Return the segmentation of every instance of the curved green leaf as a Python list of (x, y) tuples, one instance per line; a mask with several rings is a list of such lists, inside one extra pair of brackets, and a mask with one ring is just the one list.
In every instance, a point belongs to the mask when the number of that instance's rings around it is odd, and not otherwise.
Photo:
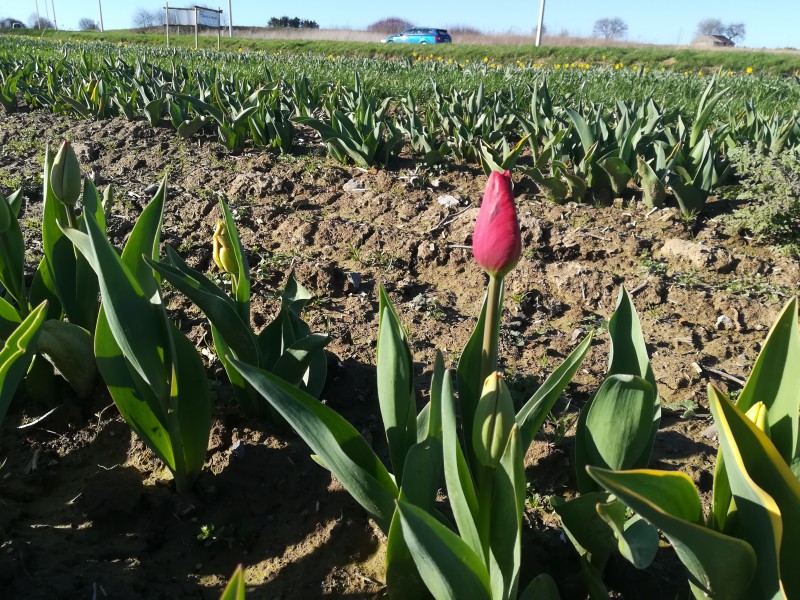
[(38, 306), (25, 318), (8, 338), (0, 352), (0, 422), (1, 424), (22, 378), (26, 372), (33, 356), (33, 349), (46, 313), (46, 305), (43, 303)]
[(321, 459), (325, 467), (331, 471), (359, 504), (373, 517), (384, 532), (388, 532), (394, 510), (394, 501), (398, 495), (398, 489), (391, 476), (372, 449), (355, 428), (333, 410), (302, 391), (272, 374), (237, 360), (230, 359), (231, 363), (242, 375), (286, 420)]
[(800, 527), (800, 483), (768, 437), (736, 406), (730, 403), (726, 397), (713, 386), (709, 386), (709, 405), (717, 425), (721, 448), (725, 457), (726, 471), (738, 514), (738, 526), (744, 538), (751, 543), (758, 556), (757, 576), (760, 589), (766, 597), (774, 597), (785, 591), (786, 597), (793, 598), (800, 594), (800, 571), (796, 568), (800, 561), (800, 540), (796, 537)]
[(520, 432), (522, 447), (527, 449), (550, 413), (555, 403), (569, 384), (582, 363), (591, 345), (592, 335), (588, 334), (558, 367), (550, 374), (517, 414), (516, 419)]
[(398, 504), (398, 509), (405, 539), (415, 563), (423, 580), (436, 600), (458, 600), (466, 598), (473, 600), (490, 600), (492, 596), (488, 572), (483, 562), (467, 543), (433, 517), (421, 509), (401, 500)]
[(678, 556), (688, 570), (690, 584), (696, 592), (715, 598), (730, 600), (748, 597), (749, 585), (755, 571), (756, 554), (747, 542), (719, 533), (703, 526), (702, 506), (697, 491), (689, 477), (681, 473), (644, 470), (618, 472), (592, 467), (586, 467), (590, 476), (629, 507), (662, 531), (672, 544)]
[(395, 311), (385, 291), (381, 286), (379, 294), (380, 300), (380, 317), (377, 346), (377, 386), (380, 409), (387, 440), (392, 466), (399, 485), (402, 483), (405, 459), (410, 447), (416, 442), (416, 409), (413, 376), (413, 361), (406, 337)]

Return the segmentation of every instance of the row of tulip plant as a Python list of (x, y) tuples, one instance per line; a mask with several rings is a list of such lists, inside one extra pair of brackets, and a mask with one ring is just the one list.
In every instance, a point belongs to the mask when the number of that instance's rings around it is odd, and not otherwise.
[[(92, 394), (98, 372), (125, 421), (174, 474), (177, 490), (189, 490), (204, 465), (211, 419), (211, 396), (204, 366), (195, 345), (172, 323), (163, 299), (162, 277), (207, 315), (215, 346), (244, 412), (291, 425), (309, 446), (317, 463), (330, 470), (387, 535), (386, 582), (391, 597), (480, 598), (557, 598), (558, 584), (545, 572), (528, 582), (520, 581), (526, 482), (523, 455), (579, 367), (593, 340), (584, 338), (518, 411), (499, 367), (498, 347), (504, 278), (521, 256), (521, 239), (509, 172), (491, 172), (473, 235), (473, 252), (488, 281), (484, 304), (454, 372), (448, 370), (440, 354), (435, 360), (428, 404), (418, 411), (409, 338), (387, 292), (378, 290), (377, 397), (389, 452), (388, 468), (353, 426), (317, 398), (325, 379), (324, 336), (311, 333), (299, 314), (310, 295), (291, 277), (281, 296), (281, 307), (274, 321), (257, 334), (251, 328), (249, 266), (232, 215), (223, 201), (213, 241), (215, 263), (229, 280), (230, 294), (167, 247), (161, 259), (160, 231), (168, 187), (164, 181), (137, 221), (121, 253), (110, 244), (105, 221), (114, 195), (83, 179), (73, 148), (65, 141), (54, 158), (48, 147), (44, 159), (43, 255), (29, 286), (24, 279), (24, 247), (18, 221), (21, 193), (0, 202), (0, 281), (7, 292), (0, 302), (0, 325), (5, 344), (0, 353), (0, 414), (4, 414), (23, 375), (31, 396), (58, 373), (80, 397)], [(708, 399), (720, 436), (712, 512), (705, 518), (697, 491), (686, 475), (647, 470), (660, 419), (660, 403), (639, 320), (628, 293), (623, 288), (608, 327), (611, 343), (606, 378), (581, 411), (576, 430), (576, 473), (580, 495), (570, 500), (550, 499), (577, 551), (591, 597), (607, 597), (602, 571), (611, 554), (618, 552), (640, 569), (652, 563), (662, 531), (686, 566), (690, 587), (697, 598), (793, 598), (797, 593), (795, 528), (800, 517), (799, 446), (800, 379), (794, 367), (800, 358), (797, 300), (790, 301), (768, 336), (743, 391), (735, 404), (712, 386)], [(436, 501), (443, 480), (447, 503)]]
[[(526, 481), (523, 457), (545, 418), (579, 367), (591, 343), (591, 335), (582, 341), (517, 412), (498, 365), (498, 341), (504, 278), (521, 256), (520, 236), (509, 173), (491, 172), (473, 235), (474, 258), (489, 276), (486, 296), (477, 324), (461, 355), (455, 374), (446, 369), (441, 354), (434, 361), (429, 403), (417, 414), (411, 350), (405, 332), (387, 293), (381, 288), (376, 362), (378, 400), (388, 446), (391, 472), (355, 428), (330, 408), (272, 374), (233, 359), (233, 366), (275, 408), (308, 444), (318, 465), (330, 470), (387, 535), (386, 582), (390, 598), (466, 599), (558, 598), (558, 585), (546, 572), (526, 584), (520, 581), (521, 541)], [(660, 401), (639, 318), (624, 287), (609, 322), (610, 350), (606, 378), (581, 411), (576, 427), (575, 464), (580, 495), (570, 500), (550, 499), (580, 557), (581, 571), (591, 598), (609, 598), (602, 571), (611, 554), (618, 553), (640, 570), (649, 566), (657, 554), (661, 530), (686, 567), (689, 587), (696, 598), (793, 598), (798, 592), (796, 527), (800, 512), (798, 440), (800, 335), (796, 298), (789, 302), (770, 332), (743, 391), (735, 405), (712, 385), (708, 399), (720, 438), (711, 515), (704, 517), (698, 492), (686, 474), (647, 470), (661, 418)], [(435, 502), (442, 479), (447, 493), (447, 503)]]
[[(162, 277), (199, 306), (210, 321), (216, 351), (227, 369), (233, 356), (276, 374), (317, 397), (325, 381), (327, 364), (323, 351), (328, 336), (313, 334), (299, 314), (311, 295), (291, 275), (281, 295), (281, 308), (277, 315), (257, 336), (251, 329), (249, 266), (230, 211), (223, 199), (219, 200), (222, 217), (214, 237), (214, 259), (230, 277), (232, 297), (204, 275), (190, 268), (169, 245), (161, 262), (161, 227), (168, 185), (165, 179), (138, 219), (121, 253), (112, 246), (106, 234), (106, 219), (114, 198), (109, 186), (102, 197), (90, 179), (83, 179), (77, 156), (69, 143), (64, 141), (55, 157), (46, 148), (43, 178), (42, 258), (28, 287), (25, 282), (25, 249), (18, 218), (22, 197), (20, 192), (0, 200), (0, 279), (6, 293), (0, 300), (0, 331), (5, 342), (0, 370), (4, 375), (0, 397), (0, 419), (24, 375), (29, 396), (52, 398), (59, 378), (63, 378), (78, 398), (87, 399), (94, 391), (98, 372), (124, 419), (173, 474), (179, 491), (189, 489), (203, 467), (211, 422), (211, 395), (205, 368), (198, 349), (172, 322), (163, 302)], [(238, 372), (228, 371), (242, 412), (254, 417), (277, 418), (263, 400), (237, 376)]]
[(729, 176), (727, 150), (746, 143), (774, 152), (800, 147), (800, 117), (797, 112), (761, 114), (750, 100), (722, 107), (729, 89), (712, 76), (692, 115), (662, 108), (651, 95), (641, 100), (618, 100), (612, 104), (593, 103), (591, 98), (566, 96), (554, 103), (544, 74), (536, 77), (523, 87), (488, 93), (481, 82), (473, 90), (443, 89), (434, 78), (431, 85), (432, 100), (420, 106), (410, 90), (401, 98), (386, 97), (362, 84), (357, 72), (352, 87), (341, 84), (315, 84), (302, 74), (290, 79), (276, 78), (266, 66), (259, 76), (244, 76), (218, 68), (192, 69), (174, 61), (166, 68), (137, 57), (131, 64), (119, 56), (95, 54), (86, 49), (78, 55), (66, 53), (57, 61), (38, 58), (24, 61), (0, 58), (0, 79), (4, 82), (3, 107), (13, 111), (21, 98), (30, 107), (72, 113), (83, 118), (111, 118), (144, 119), (153, 126), (170, 125), (181, 137), (215, 136), (228, 150), (240, 150), (247, 145), (290, 153), (298, 135), (298, 126), (314, 128), (333, 159), (365, 167), (386, 165), (404, 149), (428, 167), (457, 159), (481, 164), (487, 174), (493, 169), (517, 166), (537, 184), (543, 195), (555, 201), (610, 198), (638, 190), (648, 205), (661, 206), (670, 191), (684, 215), (700, 213), (707, 198)]

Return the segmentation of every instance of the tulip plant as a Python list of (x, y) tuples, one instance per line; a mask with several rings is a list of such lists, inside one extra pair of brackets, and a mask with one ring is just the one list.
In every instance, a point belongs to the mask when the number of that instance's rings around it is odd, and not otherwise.
[(26, 382), (29, 395), (49, 400), (56, 380), (56, 369), (72, 388), (79, 398), (87, 398), (94, 389), (96, 370), (92, 347), (92, 336), (99, 307), (97, 280), (90, 267), (60, 230), (60, 225), (81, 224), (84, 217), (76, 214), (75, 205), (81, 200), (84, 212), (102, 213), (98, 192), (90, 181), (81, 189), (80, 167), (70, 143), (64, 141), (54, 159), (48, 145), (45, 150), (43, 181), (43, 197), (42, 238), (44, 255), (35, 271), (30, 287), (25, 287), (25, 247), (18, 219), (23, 199), (21, 190), (7, 198), (0, 196), (0, 281), (8, 294), (0, 300), (0, 338), (5, 338), (30, 314), (31, 308), (46, 301), (45, 318), (40, 327), (33, 351), (35, 355)]
[[(94, 348), (98, 367), (115, 403), (128, 424), (173, 473), (178, 491), (188, 491), (203, 466), (210, 428), (210, 395), (206, 372), (196, 348), (169, 320), (163, 300), (159, 281), (146, 259), (154, 260), (158, 257), (161, 226), (166, 190), (166, 179), (138, 219), (120, 256), (105, 237), (103, 212), (98, 201), (94, 206), (85, 202), (88, 196), (84, 193), (84, 212), (80, 221), (70, 218), (60, 228), (66, 240), (71, 241), (97, 276), (102, 302), (95, 329)], [(65, 166), (65, 177), (75, 178), (75, 164)], [(84, 189), (94, 187), (87, 181)]]
[[(516, 415), (510, 392), (497, 368), (503, 279), (520, 258), (521, 242), (509, 173), (492, 172), (488, 180), (473, 239), (474, 256), (490, 277), (487, 295), (476, 327), (461, 356), (457, 372), (458, 391), (440, 353), (434, 364), (429, 403), (417, 413), (412, 354), (401, 321), (385, 290), (380, 287), (377, 356), (378, 399), (386, 435), (391, 472), (355, 428), (329, 407), (272, 374), (230, 356), (229, 361), (256, 390), (263, 395), (309, 445), (318, 463), (331, 471), (388, 536), (386, 577), (390, 597), (411, 598), (433, 595), (436, 599), (475, 598), (498, 599), (557, 597), (555, 585), (546, 573), (534, 579), (520, 595), (521, 533), (526, 486), (523, 459), (527, 447), (581, 364), (592, 340), (588, 336), (546, 380)], [(437, 509), (435, 500), (443, 474), (453, 525)]]
[(711, 513), (704, 518), (699, 492), (686, 474), (643, 469), (623, 470), (586, 466), (587, 473), (600, 485), (643, 518), (662, 531), (687, 569), (690, 587), (695, 598), (794, 598), (800, 596), (800, 572), (797, 568), (800, 546), (796, 532), (800, 530), (800, 453), (799, 449), (800, 377), (797, 370), (800, 353), (797, 298), (789, 302), (773, 326), (736, 403), (732, 403), (721, 390), (709, 385), (709, 403), (720, 440), (720, 449), (714, 479), (714, 494)]
[(328, 336), (313, 333), (300, 315), (303, 308), (311, 298), (311, 294), (290, 275), (281, 296), (281, 307), (276, 317), (258, 335), (252, 331), (250, 310), (251, 292), (249, 266), (232, 214), (226, 202), (221, 197), (220, 206), (223, 217), (217, 224), (213, 239), (213, 257), (218, 269), (230, 277), (232, 298), (203, 274), (189, 267), (172, 247), (167, 247), (165, 262), (147, 260), (156, 271), (197, 305), (209, 319), (216, 352), (227, 372), (242, 410), (250, 416), (267, 416), (269, 407), (231, 364), (228, 357), (232, 357), (275, 374), (292, 384), (298, 385), (315, 398), (321, 393), (326, 378), (327, 364), (323, 349), (329, 341)]
[(639, 319), (628, 292), (622, 287), (615, 311), (609, 321), (610, 348), (608, 369), (604, 382), (581, 411), (576, 427), (575, 460), (577, 481), (581, 495), (567, 502), (554, 497), (551, 502), (569, 538), (580, 554), (582, 575), (593, 598), (609, 596), (602, 581), (602, 572), (611, 554), (618, 550), (638, 568), (645, 568), (653, 561), (658, 547), (657, 530), (638, 515), (628, 518), (623, 504), (608, 493), (587, 474), (587, 466), (610, 469), (644, 468), (648, 465), (659, 424), (661, 413), (655, 378), (649, 360)]

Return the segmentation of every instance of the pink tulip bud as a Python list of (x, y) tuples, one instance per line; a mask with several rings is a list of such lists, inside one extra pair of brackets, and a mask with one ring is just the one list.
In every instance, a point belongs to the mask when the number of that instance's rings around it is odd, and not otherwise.
[(475, 226), (473, 237), (473, 253), (476, 261), (487, 273), (495, 277), (504, 277), (517, 263), (521, 253), (521, 235), (513, 197), (511, 177), (508, 171), (501, 173), (493, 170), (488, 180)]

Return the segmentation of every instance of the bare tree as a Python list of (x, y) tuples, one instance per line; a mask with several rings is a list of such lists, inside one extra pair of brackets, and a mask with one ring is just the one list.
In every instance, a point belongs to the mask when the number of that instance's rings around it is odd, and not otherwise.
[(37, 18), (35, 13), (29, 17), (30, 28), (35, 29), (55, 29), (54, 23), (50, 20), (44, 17)]
[(149, 10), (139, 7), (133, 15), (133, 24), (135, 28), (142, 29), (159, 26), (164, 23), (164, 11), (160, 9)]
[(708, 18), (699, 22), (697, 28), (697, 35), (724, 35), (725, 26), (720, 19)]
[(616, 17), (617, 18), (605, 18), (595, 21), (593, 28), (593, 35), (596, 37), (603, 37), (607, 40), (614, 39), (619, 39), (625, 36), (628, 30), (627, 24), (620, 18)]
[(78, 28), (83, 31), (94, 31), (99, 30), (99, 26), (93, 19), (87, 18), (81, 18), (78, 23)]
[(746, 27), (744, 23), (730, 23), (725, 28), (725, 35), (734, 42), (739, 43), (743, 41), (746, 35)]
[(413, 23), (398, 17), (390, 17), (382, 19), (371, 24), (367, 27), (367, 31), (383, 33), (396, 33), (413, 27)]
[(720, 19), (710, 18), (698, 22), (696, 35), (717, 35), (724, 36), (735, 42), (740, 42), (745, 38), (746, 32), (746, 27), (744, 23), (735, 23), (725, 24)]

